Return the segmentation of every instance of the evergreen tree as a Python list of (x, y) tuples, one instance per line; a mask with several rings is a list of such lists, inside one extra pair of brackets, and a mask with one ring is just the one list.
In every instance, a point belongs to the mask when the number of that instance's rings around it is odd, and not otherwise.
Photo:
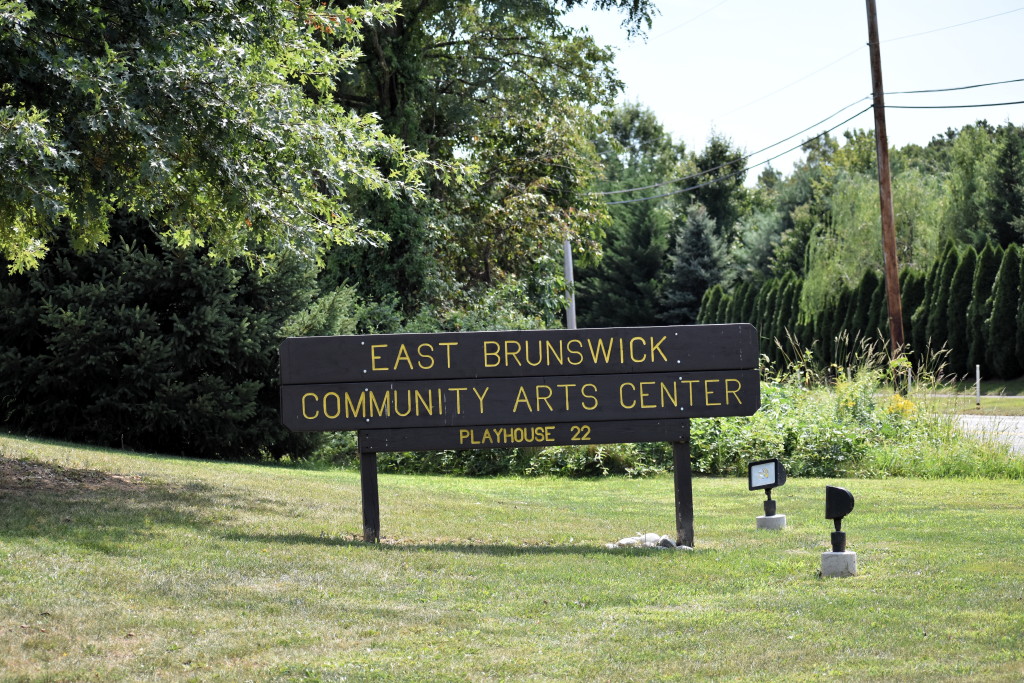
[(1022, 367), (1016, 352), (1016, 320), (1021, 297), (1020, 271), (1021, 267), (1020, 248), (1015, 244), (1011, 244), (1005, 251), (994, 282), (991, 300), (991, 311), (985, 327), (985, 336), (986, 359), (991, 372), (997, 377), (1007, 379), (1015, 378), (1021, 374)]
[(596, 267), (582, 270), (577, 290), (578, 313), (581, 326), (594, 327), (642, 326), (656, 324), (663, 320), (661, 308), (663, 267), (667, 250), (667, 222), (664, 210), (649, 202), (639, 202), (618, 208), (629, 210), (634, 218), (615, 222), (609, 229), (605, 256)]
[(851, 337), (858, 337), (865, 340), (876, 335), (873, 328), (874, 320), (870, 317), (874, 295), (880, 281), (875, 271), (869, 268), (864, 274), (855, 292), (855, 304), (852, 308), (853, 313), (849, 330)]
[(1024, 257), (1022, 257), (1021, 262), (1020, 280), (1021, 280), (1022, 295), (1017, 310), (1015, 347), (1018, 360), (1024, 366)]
[(968, 331), (968, 309), (970, 304), (971, 286), (977, 266), (977, 253), (973, 247), (968, 247), (962, 256), (952, 279), (946, 313), (949, 333), (948, 342), (950, 353), (948, 360), (950, 370), (957, 375), (965, 375), (969, 373), (968, 362), (969, 348)]
[(56, 243), (37, 269), (22, 274), (0, 275), (0, 396), (5, 396), (3, 423), (24, 432), (103, 445), (197, 457), (239, 459), (306, 454), (310, 438), (291, 434), (279, 423), (278, 347), (285, 334), (334, 334), (354, 332), (354, 323), (328, 324), (323, 316), (350, 315), (355, 304), (323, 299), (327, 306), (341, 303), (340, 313), (307, 311), (301, 324), (297, 319), (316, 291), (315, 272), (296, 258), (285, 258), (273, 272), (261, 273), (241, 262), (212, 261), (204, 248), (181, 248), (137, 223), (115, 216), (111, 223), (115, 242), (78, 256), (67, 236)]
[(926, 354), (931, 347), (928, 335), (928, 321), (933, 302), (936, 298), (936, 292), (939, 287), (938, 282), (943, 261), (937, 260), (932, 264), (924, 281), (921, 301), (911, 318), (912, 336), (912, 346), (917, 359), (924, 359)]
[(976, 365), (982, 366), (982, 371), (987, 375), (989, 371), (986, 359), (985, 325), (990, 313), (990, 299), (994, 281), (1003, 257), (1003, 249), (990, 241), (980, 253), (972, 284), (971, 297), (967, 315), (969, 348), (968, 365), (969, 371), (973, 371)]
[(714, 223), (703, 206), (696, 204), (688, 209), (685, 219), (678, 228), (674, 246), (669, 256), (671, 268), (663, 293), (663, 321), (669, 324), (691, 324), (696, 322), (699, 303), (707, 290), (720, 280), (720, 265), (715, 253), (713, 233)]
[(933, 349), (940, 349), (947, 345), (949, 333), (949, 324), (947, 318), (947, 312), (951, 283), (957, 267), (959, 259), (957, 250), (950, 243), (944, 252), (936, 286), (929, 304), (928, 316), (926, 324), (927, 336)]
[(872, 340), (878, 340), (883, 348), (889, 348), (890, 331), (888, 320), (888, 310), (886, 298), (886, 290), (884, 278), (879, 278), (874, 291), (871, 296), (871, 303), (868, 315), (867, 333)]
[(717, 322), (717, 310), (722, 297), (722, 290), (721, 285), (717, 284), (706, 290), (702, 298), (700, 309), (697, 320), (698, 324), (711, 324)]

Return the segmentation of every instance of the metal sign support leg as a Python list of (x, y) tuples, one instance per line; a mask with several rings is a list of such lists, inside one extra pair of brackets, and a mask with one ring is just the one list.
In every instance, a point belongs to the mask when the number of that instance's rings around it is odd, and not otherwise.
[(693, 506), (690, 437), (690, 419), (684, 419), (684, 432), (682, 441), (673, 442), (674, 472), (675, 502), (677, 535), (676, 544), (694, 548), (694, 519)]

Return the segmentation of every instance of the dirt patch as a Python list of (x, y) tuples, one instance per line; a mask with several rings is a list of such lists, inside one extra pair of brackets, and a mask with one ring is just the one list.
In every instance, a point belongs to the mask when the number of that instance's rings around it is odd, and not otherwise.
[(141, 477), (133, 475), (118, 475), (94, 470), (67, 468), (55, 464), (22, 459), (14, 459), (0, 456), (0, 491), (44, 490), (53, 491), (74, 491), (108, 489), (136, 490), (144, 486)]

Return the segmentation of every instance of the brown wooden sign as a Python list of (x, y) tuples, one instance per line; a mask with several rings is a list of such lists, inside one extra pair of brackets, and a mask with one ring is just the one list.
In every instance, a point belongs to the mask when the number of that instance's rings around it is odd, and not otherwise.
[(559, 445), (587, 445), (617, 443), (674, 442), (682, 440), (686, 433), (685, 420), (680, 419), (574, 423), (535, 423), (480, 427), (437, 427), (369, 430), (359, 431), (360, 450), (382, 452), (422, 450), (450, 450), (525, 447), (543, 447)]
[(493, 378), (482, 379), (286, 385), (282, 387), (282, 421), (292, 431), (334, 431), (368, 429), (391, 429), (436, 426), (483, 426), (549, 422), (570, 423), (752, 415), (760, 406), (759, 375), (757, 370), (720, 371), (541, 377)]
[(282, 385), (499, 377), (551, 376), (750, 369), (758, 367), (759, 343), (755, 328), (747, 324), (626, 328), (341, 336), (289, 338), (280, 347)]
[(689, 418), (752, 415), (760, 406), (758, 334), (750, 324), (721, 325), (289, 338), (281, 344), (281, 421), (293, 431), (359, 431), (365, 540), (377, 542), (380, 531), (376, 453), (389, 451), (487, 448), (655, 441), (672, 441), (675, 470), (677, 540), (680, 545), (693, 545), (692, 491), (690, 481)]

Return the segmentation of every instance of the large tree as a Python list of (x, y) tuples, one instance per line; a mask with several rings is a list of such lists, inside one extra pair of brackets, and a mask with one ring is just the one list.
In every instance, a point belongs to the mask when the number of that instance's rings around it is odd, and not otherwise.
[(326, 244), (381, 239), (382, 235), (363, 226), (348, 208), (347, 195), (354, 186), (396, 196), (419, 183), (420, 166), (397, 139), (385, 135), (374, 117), (352, 113), (334, 102), (335, 76), (356, 64), (359, 30), (393, 22), (395, 8), (372, 2), (344, 9), (293, 0), (194, 2), (186, 0), (4, 0), (0, 5), (0, 243), (0, 253), (13, 271), (36, 265), (61, 226), (67, 226), (72, 244), (81, 251), (108, 241), (111, 217), (117, 210), (143, 218), (182, 245), (205, 244), (216, 254), (258, 258), (291, 250), (309, 256)]
[(472, 172), (459, 183), (431, 183), (426, 201), (396, 211), (379, 209), (386, 199), (367, 197), (364, 212), (379, 219), (375, 226), (393, 238), (382, 259), (365, 254), (354, 260), (348, 250), (336, 250), (330, 259), (334, 279), (354, 281), (364, 292), (381, 295), (378, 271), (408, 303), (405, 312), (425, 301), (442, 302), (517, 279), (546, 303), (562, 288), (561, 278), (547, 264), (557, 258), (564, 240), (571, 241), (579, 258), (596, 253), (604, 218), (603, 201), (589, 193), (598, 164), (589, 142), (593, 107), (610, 106), (621, 85), (614, 76), (611, 51), (598, 46), (587, 33), (562, 24), (564, 11), (578, 5), (621, 11), (627, 31), (636, 32), (649, 25), (654, 8), (649, 0), (501, 0), (483, 3), (466, 0), (405, 0), (394, 23), (371, 26), (362, 47), (367, 56), (339, 79), (339, 101), (359, 111), (379, 114), (383, 128), (436, 160), (465, 164)]

